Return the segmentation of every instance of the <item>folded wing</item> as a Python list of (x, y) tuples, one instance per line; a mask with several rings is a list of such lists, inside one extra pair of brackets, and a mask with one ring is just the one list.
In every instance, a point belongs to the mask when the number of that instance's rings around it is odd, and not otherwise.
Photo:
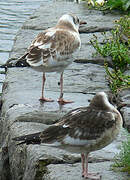
[(51, 28), (39, 34), (36, 38), (32, 43), (28, 50), (28, 54), (26, 57), (27, 61), (31, 66), (48, 65), (48, 61), (51, 56), (54, 61), (62, 61), (62, 57), (64, 56), (68, 57), (71, 54), (80, 46), (80, 42), (77, 38), (77, 41), (76, 38), (74, 34), (68, 31), (64, 30), (57, 30), (53, 28)]

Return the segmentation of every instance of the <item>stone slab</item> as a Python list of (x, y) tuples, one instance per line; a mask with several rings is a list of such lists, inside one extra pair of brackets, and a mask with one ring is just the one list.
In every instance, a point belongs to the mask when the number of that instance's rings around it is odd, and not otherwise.
[[(114, 27), (114, 21), (120, 18), (120, 15), (113, 15), (112, 13), (108, 13), (107, 15), (103, 14), (101, 11), (91, 10), (87, 9), (86, 4), (86, 2), (82, 2), (81, 4), (77, 4), (73, 2), (64, 1), (52, 2), (53, 1), (41, 5), (41, 6), (23, 25), (21, 30), (18, 33), (15, 39), (15, 42), (13, 46), (13, 53), (12, 51), (9, 58), (12, 59), (16, 59), (21, 56), (25, 52), (27, 47), (29, 46), (31, 42), (38, 33), (46, 29), (55, 25), (56, 25), (58, 19), (64, 14), (70, 12), (75, 14), (81, 19), (87, 22), (86, 26), (90, 29), (97, 27), (97, 28), (101, 28), (105, 27), (112, 28)], [(75, 59), (90, 59), (91, 56), (93, 52), (95, 52), (94, 48), (91, 46), (87, 46), (90, 45), (90, 41), (92, 38), (93, 34), (96, 34), (97, 38), (98, 36), (99, 42), (102, 42), (102, 36), (101, 34), (97, 32), (98, 33), (85, 33), (81, 34), (81, 43), (82, 41), (81, 52), (83, 53), (77, 53), (75, 57)], [(51, 12), (50, 14), (50, 10), (51, 8)], [(58, 11), (55, 10), (58, 9)]]
[[(7, 180), (7, 174), (11, 172), (12, 180), (34, 180), (32, 179), (40, 180), (49, 173), (49, 178), (60, 180), (61, 175), (67, 177), (71, 180), (75, 177), (80, 179), (78, 171), (80, 165), (75, 162), (79, 162), (79, 155), (74, 155), (58, 150), (54, 150), (47, 147), (39, 146), (41, 145), (17, 146), (12, 140), (11, 138), (22, 135), (41, 131), (46, 127), (46, 124), (52, 124), (67, 112), (72, 109), (82, 106), (87, 106), (90, 100), (97, 91), (109, 91), (108, 83), (105, 77), (105, 71), (103, 66), (91, 63), (83, 64), (72, 63), (65, 71), (64, 76), (64, 98), (74, 100), (74, 103), (61, 106), (56, 101), (59, 96), (59, 89), (58, 85), (59, 79), (59, 75), (55, 73), (47, 74), (47, 81), (45, 91), (46, 96), (54, 99), (54, 103), (46, 103), (42, 104), (37, 100), (39, 99), (41, 90), (42, 74), (34, 71), (30, 68), (12, 68), (8, 69), (5, 82), (4, 81), (2, 100), (3, 104), (2, 109), (2, 118), (0, 122), (1, 139), (2, 147), (0, 155), (2, 160), (2, 164), (0, 168), (0, 173), (4, 171), (3, 180)], [(108, 14), (104, 16), (101, 12), (86, 9), (84, 2), (79, 5), (72, 2), (62, 2), (56, 1), (54, 2), (46, 2), (37, 10), (35, 14), (28, 19), (18, 33), (15, 39), (15, 42), (9, 58), (16, 59), (24, 53), (32, 40), (39, 32), (55, 24), (61, 15), (68, 12), (75, 12), (78, 16), (87, 21), (89, 27), (96, 26), (106, 26), (112, 28), (113, 26), (113, 20), (118, 18), (119, 16)], [(101, 160), (106, 162), (111, 161), (114, 156), (114, 152), (118, 152), (117, 146), (122, 142), (117, 140), (106, 150), (102, 149), (100, 153), (96, 152), (95, 155), (92, 154), (93, 159), (96, 158), (95, 162)], [(84, 59), (89, 58), (94, 49), (90, 45), (89, 41), (92, 37), (92, 34), (81, 34), (82, 46), (80, 53), (76, 54), (74, 59)], [(109, 177), (111, 174), (111, 179), (117, 176), (111, 172), (107, 174), (110, 162), (108, 162), (102, 175)], [(71, 173), (67, 171), (70, 167), (68, 159), (74, 160)], [(60, 176), (58, 166), (65, 167), (65, 172), (64, 170)], [(97, 34), (101, 39), (101, 35), (97, 32)], [(92, 163), (92, 169), (96, 165)], [(120, 174), (122, 179), (125, 175)], [(66, 156), (71, 157), (66, 160)], [(55, 171), (57, 172), (55, 176)]]
[[(43, 144), (39, 145), (30, 145), (28, 146), (24, 145), (16, 146), (17, 143), (11, 140), (14, 137), (19, 136), (27, 134), (36, 133), (42, 131), (49, 126), (39, 123), (23, 122), (14, 122), (10, 127), (8, 138), (9, 141), (8, 146), (9, 146), (8, 151), (10, 164), (13, 180), (19, 180), (21, 175), (24, 180), (44, 179), (45, 180), (51, 179), (62, 180), (66, 179), (71, 180), (75, 177), (75, 180), (81, 179), (81, 162), (79, 154), (73, 154), (62, 150), (47, 146)], [(126, 137), (123, 128), (120, 134), (115, 141), (106, 147), (101, 150), (91, 153), (90, 152), (89, 163), (90, 171), (96, 171), (102, 173), (102, 179), (107, 180), (116, 178), (118, 179), (119, 177), (123, 180), (127, 179), (127, 175), (124, 173), (116, 173), (109, 169), (112, 164), (115, 156), (120, 152), (120, 147), (123, 137), (124, 141)]]
[[(85, 179), (81, 177), (81, 164), (79, 163), (75, 164), (66, 164), (50, 165), (49, 164), (48, 169), (50, 173), (49, 175), (44, 175), (42, 179), (43, 180), (76, 180), (81, 180)], [(114, 172), (111, 170), (110, 169), (111, 162), (102, 162), (98, 163), (89, 163), (89, 168), (90, 172), (100, 172), (98, 173), (102, 174), (102, 180), (128, 180), (128, 178), (125, 173), (118, 172)]]

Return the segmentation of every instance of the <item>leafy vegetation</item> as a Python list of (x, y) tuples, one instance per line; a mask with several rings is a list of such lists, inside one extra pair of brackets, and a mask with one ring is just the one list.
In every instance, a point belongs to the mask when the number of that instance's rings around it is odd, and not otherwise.
[(97, 9), (97, 8), (101, 10), (103, 10), (110, 9), (108, 10), (117, 9), (123, 11), (129, 11), (130, 9), (130, 1), (128, 0), (106, 0), (108, 1), (102, 0), (87, 0), (89, 6), (90, 4), (90, 7), (93, 7)]
[(106, 8), (107, 7), (110, 9), (117, 9), (121, 10), (126, 11), (130, 9), (130, 1), (128, 0), (108, 0), (106, 4)]
[(121, 167), (120, 168), (120, 170), (124, 172), (128, 172), (129, 175), (130, 173), (130, 135), (128, 132), (127, 135), (127, 141), (123, 142), (122, 144), (120, 153), (115, 157), (115, 163), (112, 165), (114, 169), (117, 168)]
[(130, 87), (130, 77), (129, 75), (125, 75), (119, 70), (115, 71), (114, 69), (113, 72), (110, 71), (106, 62), (105, 67), (108, 78), (110, 89), (111, 89), (113, 93), (118, 93), (118, 91), (121, 91), (119, 90), (124, 89)]
[(105, 58), (109, 58), (112, 59), (113, 67), (113, 71), (110, 71), (108, 67), (108, 65), (105, 61), (105, 67), (107, 75), (111, 90), (115, 93), (118, 93), (118, 91), (125, 88), (130, 87), (130, 75), (126, 75), (125, 72), (125, 71), (128, 67), (130, 64), (130, 54), (129, 50), (130, 46), (130, 38), (129, 40), (130, 32), (130, 19), (128, 16), (124, 16), (118, 21), (116, 21), (116, 24), (115, 29), (110, 32), (110, 35), (104, 32), (103, 35), (103, 44), (100, 44), (98, 41), (97, 37), (94, 35), (93, 39), (90, 41), (93, 46), (96, 50), (96, 55), (99, 54)]
[[(115, 27), (110, 33), (106, 33), (106, 32), (102, 33), (103, 37), (103, 42), (99, 44), (98, 38), (94, 35), (92, 40), (90, 41), (93, 46), (96, 50), (95, 56), (96, 55), (98, 54), (104, 57), (105, 61), (104, 60), (104, 65), (109, 83), (110, 87), (113, 92), (113, 93), (117, 93), (122, 89), (130, 87), (130, 75), (126, 75), (126, 71), (130, 66), (130, 50), (129, 52), (130, 46), (130, 17), (126, 16), (119, 18), (121, 19), (115, 22), (116, 23)], [(130, 174), (130, 134), (127, 134), (127, 141), (123, 142), (121, 148), (119, 155), (115, 157), (115, 162), (113, 166), (114, 169), (117, 168), (122, 171), (127, 172)], [(96, 1), (93, 1), (92, 6), (97, 6), (95, 7), (103, 6), (109, 9), (119, 9), (124, 11), (128, 11), (130, 8), (130, 1), (128, 0), (108, 0), (107, 2), (99, 0), (100, 4), (96, 4)], [(111, 59), (112, 61), (113, 66), (113, 70), (112, 70), (108, 67), (107, 58)]]
[(97, 51), (97, 53), (98, 53), (104, 57), (111, 57), (113, 62), (114, 68), (117, 69), (121, 69), (122, 71), (125, 70), (126, 67), (130, 60), (129, 57), (129, 50), (127, 46), (128, 45), (124, 45), (126, 44), (120, 42), (120, 39), (119, 30), (117, 27), (116, 30), (112, 30), (111, 32), (111, 36), (109, 37), (106, 36), (106, 32), (103, 33), (104, 39), (103, 44), (105, 45), (101, 46), (98, 42), (98, 40), (96, 36), (93, 37), (96, 38), (92, 40), (94, 41), (91, 41), (92, 44)]

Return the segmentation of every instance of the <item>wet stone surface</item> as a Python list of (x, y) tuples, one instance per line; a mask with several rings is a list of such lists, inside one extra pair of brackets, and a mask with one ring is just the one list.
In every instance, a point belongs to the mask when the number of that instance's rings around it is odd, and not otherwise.
[[(2, 117), (0, 122), (1, 144), (1, 154), (2, 163), (0, 166), (0, 174), (2, 174), (2, 180), (8, 180), (7, 174), (10, 174), (11, 180), (39, 180), (43, 179), (46, 180), (50, 179), (62, 180), (66, 179), (71, 180), (75, 179), (76, 180), (83, 179), (80, 175), (81, 172), (80, 155), (66, 152), (62, 150), (52, 148), (42, 145), (30, 145), (28, 146), (24, 145), (16, 146), (16, 143), (12, 141), (12, 138), (18, 136), (42, 131), (51, 124), (55, 122), (66, 113), (70, 110), (82, 106), (87, 106), (95, 93), (99, 91), (109, 91), (108, 83), (103, 65), (103, 63), (93, 63), (91, 55), (94, 50), (90, 45), (89, 41), (92, 37), (93, 33), (86, 33), (81, 34), (82, 46), (81, 50), (74, 56), (75, 60), (79, 59), (83, 61), (87, 59), (92, 60), (87, 63), (73, 63), (64, 71), (64, 95), (65, 99), (70, 99), (74, 101), (74, 103), (61, 106), (56, 102), (59, 96), (59, 88), (58, 84), (60, 75), (55, 73), (48, 73), (45, 90), (45, 96), (54, 99), (54, 102), (41, 104), (38, 99), (40, 98), (42, 78), (42, 74), (35, 71), (28, 67), (8, 68), (6, 78), (3, 87), (2, 104)], [(67, 12), (75, 12), (82, 19), (87, 21), (87, 25), (89, 28), (96, 27), (106, 27), (113, 28), (113, 21), (120, 16), (108, 14), (104, 16), (102, 13), (94, 10), (91, 11), (86, 9), (84, 3), (79, 4), (79, 5), (72, 2), (58, 2), (50, 3), (48, 2), (43, 4), (23, 25), (16, 36), (12, 51), (10, 55), (10, 59), (16, 59), (24, 53), (34, 37), (41, 31), (55, 24), (61, 15)], [(115, 153), (119, 153), (119, 147), (123, 139), (125, 139), (124, 130), (117, 139), (111, 144), (102, 150), (92, 153), (89, 161), (90, 167), (90, 171), (99, 171), (102, 175), (103, 180), (110, 180), (118, 179), (122, 180), (127, 179), (127, 175), (124, 173), (114, 172), (110, 170), (110, 165), (112, 164)], [(6, 157), (4, 152), (5, 148), (7, 150)], [(100, 33), (97, 32), (97, 36), (101, 37)]]
[[(49, 164), (48, 169), (51, 173), (49, 175), (45, 175), (42, 180), (46, 179), (47, 180), (58, 180), (56, 179), (64, 180), (68, 179), (73, 180), (81, 180), (85, 179), (81, 177), (81, 164), (79, 163), (75, 163), (77, 164), (70, 164), (50, 165)], [(98, 173), (102, 174), (102, 180), (111, 180), (109, 179), (113, 180), (118, 179), (120, 176), (120, 180), (124, 180), (125, 176), (122, 175), (124, 174), (119, 172), (118, 174), (110, 170), (110, 164), (111, 166), (112, 162), (101, 162), (99, 163), (90, 163), (89, 166), (90, 172), (100, 172)], [(107, 168), (105, 169), (105, 171), (103, 167)]]

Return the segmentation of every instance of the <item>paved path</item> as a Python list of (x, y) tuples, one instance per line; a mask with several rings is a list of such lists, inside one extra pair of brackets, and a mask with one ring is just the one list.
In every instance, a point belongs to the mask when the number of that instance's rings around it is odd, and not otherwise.
[[(83, 179), (80, 175), (81, 171), (80, 160), (80, 155), (72, 154), (61, 150), (57, 150), (40, 145), (18, 146), (11, 140), (13, 137), (41, 131), (49, 125), (56, 121), (67, 112), (72, 109), (81, 106), (87, 106), (90, 100), (97, 91), (109, 91), (108, 83), (105, 77), (105, 72), (104, 67), (100, 64), (94, 64), (91, 55), (94, 50), (91, 46), (89, 41), (93, 35), (92, 33), (81, 33), (82, 46), (81, 51), (75, 56), (75, 60), (82, 60), (82, 62), (87, 59), (92, 60), (88, 63), (74, 63), (65, 70), (64, 77), (64, 83), (65, 99), (69, 98), (75, 101), (73, 104), (68, 104), (60, 107), (56, 101), (59, 95), (59, 89), (58, 85), (59, 77), (56, 73), (51, 73), (47, 75), (48, 81), (46, 85), (46, 95), (56, 100), (52, 103), (40, 104), (38, 100), (41, 88), (42, 74), (38, 73), (27, 67), (21, 68), (16, 67), (8, 69), (6, 78), (3, 89), (4, 89), (3, 94), (2, 118), (0, 125), (2, 147), (1, 152), (2, 159), (0, 167), (0, 172), (2, 180), (7, 180), (11, 174), (13, 180), (35, 180), (33, 179), (40, 180), (42, 179), (47, 180), (78, 180)], [(26, 51), (26, 49), (38, 32), (55, 24), (61, 15), (67, 12), (74, 12), (81, 18), (87, 21), (88, 28), (97, 27), (102, 27), (113, 28), (113, 20), (119, 18), (119, 16), (114, 16), (110, 14), (104, 15), (100, 12), (93, 10), (87, 10), (83, 2), (79, 5), (72, 2), (60, 2), (51, 2), (45, 3), (31, 16), (29, 20), (25, 22), (16, 37), (12, 52), (9, 57), (15, 60)], [(110, 168), (111, 163), (112, 165), (114, 154), (120, 152), (118, 148), (124, 138), (123, 131), (118, 138), (110, 145), (103, 149), (92, 154), (90, 160), (90, 170), (98, 171), (103, 175), (102, 180), (126, 180), (127, 178), (126, 173), (113, 172)], [(100, 33), (96, 32), (97, 37), (101, 37)]]

